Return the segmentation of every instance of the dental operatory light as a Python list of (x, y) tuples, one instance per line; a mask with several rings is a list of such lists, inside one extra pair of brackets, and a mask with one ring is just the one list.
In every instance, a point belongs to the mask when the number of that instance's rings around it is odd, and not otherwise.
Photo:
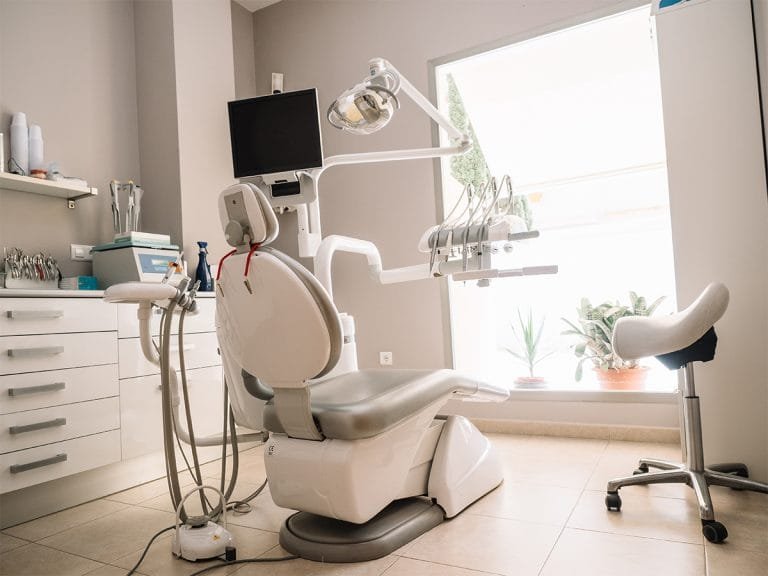
[(375, 132), (387, 125), (400, 105), (397, 94), (402, 90), (421, 107), (441, 126), (447, 131), (451, 140), (460, 143), (469, 144), (468, 136), (460, 132), (438, 112), (429, 102), (390, 62), (382, 58), (374, 58), (369, 61), (369, 72), (367, 77), (360, 83), (343, 93), (332, 103), (327, 112), (327, 118), (332, 126), (350, 133), (361, 135), (367, 135)]
[(386, 126), (400, 105), (399, 101), (396, 95), (400, 88), (400, 76), (385, 59), (374, 59), (370, 61), (370, 69), (369, 76), (360, 83), (343, 93), (332, 103), (327, 112), (327, 118), (331, 125), (337, 128), (354, 134), (363, 135), (371, 134)]

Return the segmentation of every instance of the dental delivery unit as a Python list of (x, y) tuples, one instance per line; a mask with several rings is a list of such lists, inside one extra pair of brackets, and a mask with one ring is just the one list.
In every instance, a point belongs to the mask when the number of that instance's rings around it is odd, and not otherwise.
[[(448, 398), (471, 397), (493, 402), (508, 399), (508, 390), (447, 370), (358, 370), (353, 317), (338, 311), (332, 298), (331, 263), (336, 251), (364, 254), (370, 274), (384, 284), (440, 277), (486, 285), (491, 279), (558, 272), (556, 265), (503, 269), (493, 268), (493, 254), (511, 250), (512, 243), (537, 237), (513, 211), (513, 187), (511, 178), (492, 179), (480, 189), (465, 188), (443, 222), (426, 230), (417, 247), (429, 260), (421, 265), (385, 270), (378, 250), (372, 242), (336, 235), (321, 237), (318, 182), (322, 172), (336, 165), (442, 157), (465, 153), (473, 144), (385, 59), (370, 60), (369, 73), (361, 83), (344, 92), (327, 110), (327, 120), (335, 127), (354, 134), (370, 134), (387, 125), (400, 104), (399, 95), (406, 94), (444, 130), (450, 142), (446, 146), (323, 157), (317, 91), (310, 89), (229, 102), (234, 171), (240, 181), (219, 194), (218, 213), (230, 251), (220, 262), (216, 282), (216, 328), (225, 376), (225, 419), (221, 435), (196, 438), (187, 395), (183, 348), (184, 315), (195, 312), (196, 286), (182, 274), (166, 274), (162, 282), (130, 282), (111, 286), (104, 295), (108, 301), (137, 303), (142, 349), (149, 361), (161, 366), (164, 443), (169, 491), (177, 514), (172, 553), (188, 560), (234, 556), (235, 540), (225, 527), (238, 472), (238, 445), (264, 441), (264, 458), (271, 496), (278, 506), (298, 510), (280, 528), (280, 546), (297, 557), (326, 562), (358, 562), (382, 557), (457, 514), (503, 482), (500, 461), (488, 439), (465, 417), (439, 415)], [(299, 256), (314, 258), (314, 274), (293, 259), (270, 246), (280, 232), (275, 211), (288, 208), (297, 210)], [(204, 486), (196, 447), (221, 445), (224, 460), (231, 445), (232, 473), (218, 488)], [(193, 461), (185, 464), (195, 478), (195, 489), (183, 495), (178, 482), (177, 445), (187, 444)], [(178, 317), (180, 369), (170, 364), (172, 323)], [(152, 339), (149, 322), (154, 307), (162, 310), (162, 328), (157, 346)], [(197, 493), (204, 512), (202, 516), (187, 515), (184, 500)], [(207, 489), (218, 496), (214, 506), (204, 494)], [(265, 485), (243, 501), (252, 500)]]

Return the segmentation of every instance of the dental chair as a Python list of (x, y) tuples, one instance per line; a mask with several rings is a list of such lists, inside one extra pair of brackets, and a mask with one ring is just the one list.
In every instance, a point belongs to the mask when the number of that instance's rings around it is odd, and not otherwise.
[(334, 370), (346, 343), (336, 307), (315, 277), (298, 262), (267, 246), (277, 235), (277, 220), (264, 195), (252, 184), (237, 184), (220, 195), (219, 210), (228, 243), (235, 248), (220, 264), (217, 286), (217, 330), (228, 387), (233, 403), (245, 399), (264, 410), (260, 420), (271, 435), (263, 451), (272, 500), (279, 506), (300, 511), (288, 518), (280, 530), (280, 543), (287, 551), (307, 559), (330, 562), (356, 562), (382, 557), (456, 514), (503, 482), (500, 463), (492, 445), (465, 417), (437, 415), (450, 397), (467, 396), (498, 401), (508, 398), (507, 390), (479, 382), (450, 370), (365, 370), (340, 373)]
[[(683, 430), (685, 438), (686, 462), (682, 464), (647, 458), (641, 459), (633, 475), (609, 481), (607, 487), (606, 505), (609, 510), (620, 511), (622, 502), (618, 492), (621, 487), (661, 483), (685, 483), (693, 488), (698, 502), (703, 533), (709, 542), (718, 543), (727, 539), (728, 532), (723, 524), (715, 520), (709, 485), (724, 486), (739, 490), (747, 490), (768, 493), (768, 485), (749, 480), (747, 466), (739, 463), (722, 464), (706, 467), (704, 461), (699, 397), (695, 390), (693, 362), (708, 362), (714, 358), (717, 341), (714, 325), (724, 314), (728, 306), (729, 292), (722, 283), (711, 283), (687, 309), (666, 317), (628, 317), (618, 320), (614, 329), (613, 350), (623, 359), (634, 360), (653, 355), (669, 369), (682, 369), (684, 378)], [(658, 468), (659, 472), (649, 472), (649, 468)]]

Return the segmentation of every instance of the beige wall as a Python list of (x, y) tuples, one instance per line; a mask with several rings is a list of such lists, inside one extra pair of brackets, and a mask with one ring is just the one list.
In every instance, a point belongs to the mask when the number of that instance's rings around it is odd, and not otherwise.
[[(319, 90), (321, 114), (340, 92), (363, 79), (369, 57), (387, 57), (423, 92), (428, 94), (428, 62), (433, 59), (572, 18), (594, 10), (638, 4), (605, 0), (574, 0), (567, 2), (420, 0), (378, 2), (285, 0), (253, 14), (257, 92), (269, 93), (271, 72), (284, 72), (286, 91), (316, 86)], [(425, 257), (415, 249), (423, 230), (436, 222), (434, 167), (432, 161), (410, 161), (390, 164), (338, 167), (326, 171), (320, 182), (323, 235), (342, 234), (370, 240), (379, 245), (386, 268), (422, 263)], [(393, 351), (395, 367), (442, 367), (452, 364), (445, 338), (448, 331), (440, 280), (380, 287), (369, 279), (363, 258), (344, 254), (338, 256), (334, 271), (334, 294), (340, 309), (356, 316), (360, 367), (377, 366), (379, 351)], [(323, 123), (324, 154), (429, 146), (432, 142), (430, 120), (406, 98), (400, 111), (386, 131), (365, 138), (340, 133)], [(295, 216), (290, 214), (281, 218), (280, 247), (296, 255)]]
[(218, 218), (217, 203), (219, 192), (236, 181), (233, 176), (227, 110), (227, 102), (235, 98), (231, 13), (230, 0), (173, 0), (173, 28), (178, 124), (178, 135), (183, 245), (190, 267), (196, 266), (198, 249), (195, 241), (204, 240), (209, 242), (210, 261), (214, 263), (228, 251)]
[(143, 231), (170, 234), (173, 243), (179, 244), (182, 240), (182, 219), (180, 215), (181, 190), (180, 185), (178, 129), (172, 5), (170, 1), (136, 0), (134, 4), (137, 83), (137, 95), (140, 152), (142, 171), (142, 183), (144, 191), (142, 221)]
[(83, 177), (99, 189), (99, 197), (79, 201), (75, 210), (69, 210), (64, 200), (0, 189), (0, 246), (18, 246), (28, 251), (45, 250), (57, 258), (65, 275), (90, 273), (90, 265), (69, 262), (69, 243), (96, 244), (110, 240), (112, 232), (108, 183), (112, 178), (140, 180), (134, 53), (133, 7), (129, 0), (68, 2), (32, 0), (1, 0), (0, 8), (0, 131), (5, 134), (6, 155), (9, 154), (8, 129), (12, 112), (25, 111), (29, 121), (42, 125), (46, 161), (57, 161), (64, 173)]
[(254, 49), (253, 22), (252, 13), (236, 2), (231, 1), (232, 25), (232, 39), (234, 59), (235, 80), (235, 90), (236, 98), (241, 99), (257, 96), (256, 85)]

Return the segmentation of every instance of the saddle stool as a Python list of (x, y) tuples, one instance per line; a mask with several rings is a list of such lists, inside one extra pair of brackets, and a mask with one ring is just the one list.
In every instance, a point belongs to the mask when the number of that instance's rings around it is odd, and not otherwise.
[[(728, 306), (729, 292), (725, 285), (712, 282), (687, 309), (665, 317), (628, 317), (618, 320), (614, 330), (613, 349), (622, 359), (633, 360), (653, 355), (669, 369), (682, 369), (684, 377), (683, 427), (685, 436), (686, 462), (681, 464), (643, 457), (632, 476), (615, 479), (608, 482), (605, 502), (608, 510), (620, 511), (622, 503), (618, 491), (626, 486), (662, 483), (685, 483), (694, 489), (698, 503), (703, 533), (707, 540), (714, 543), (723, 542), (729, 534), (723, 524), (715, 520), (709, 485), (725, 486), (735, 489), (768, 493), (768, 485), (749, 480), (747, 466), (740, 463), (722, 464), (706, 467), (704, 462), (701, 423), (700, 402), (695, 390), (693, 362), (706, 362), (714, 358), (717, 340), (714, 325), (724, 314)], [(657, 468), (658, 472), (649, 472), (649, 468)]]

